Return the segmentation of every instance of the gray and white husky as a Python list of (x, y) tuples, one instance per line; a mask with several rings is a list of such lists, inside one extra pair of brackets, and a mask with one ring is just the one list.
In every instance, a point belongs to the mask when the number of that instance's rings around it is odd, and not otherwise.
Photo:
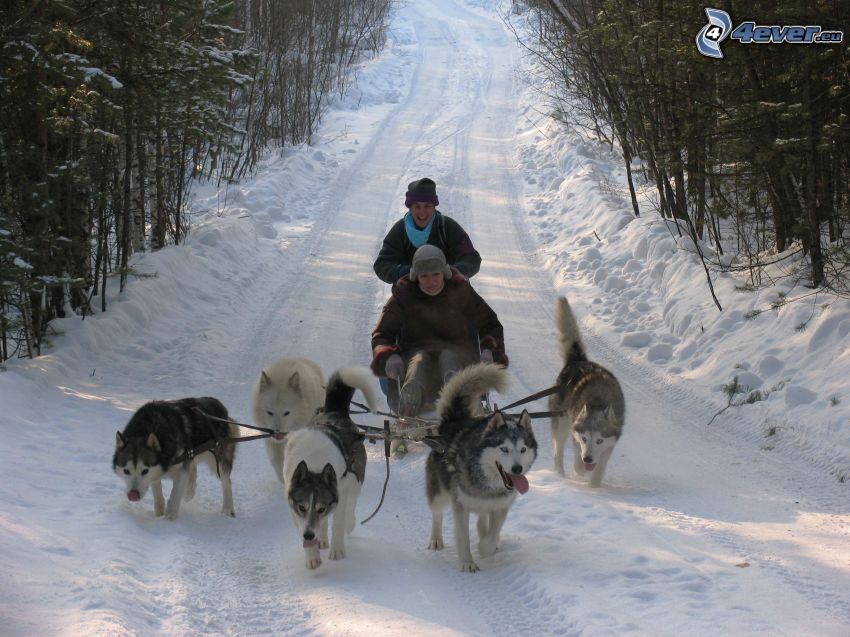
[(253, 389), (252, 396), (252, 411), (255, 425), (273, 430), (274, 434), (265, 440), (267, 452), (278, 479), (283, 482), (283, 466), (285, 439), (287, 434), (308, 424), (322, 406), (325, 396), (323, 373), (319, 365), (310, 360), (302, 358), (281, 358), (264, 368)]
[(549, 407), (551, 411), (563, 411), (562, 415), (551, 417), (551, 431), (554, 450), (554, 468), (560, 475), (565, 476), (564, 455), (566, 440), (571, 436), (574, 456), (574, 470), (580, 476), (589, 476), (590, 486), (597, 487), (601, 484), (611, 455), (623, 429), (625, 410), (625, 400), (620, 386), (614, 375), (599, 364), (589, 361), (581, 339), (577, 324), (566, 297), (559, 297), (556, 306), (556, 322), (564, 365), (557, 379), (558, 391), (550, 397)]
[(538, 454), (529, 414), (525, 411), (517, 418), (498, 412), (481, 415), (480, 395), (491, 390), (501, 390), (506, 383), (507, 373), (501, 366), (483, 363), (467, 367), (452, 377), (442, 389), (437, 405), (437, 411), (440, 421), (438, 433), (443, 446), (443, 451), (432, 451), (426, 464), (426, 494), (432, 513), (432, 526), (429, 549), (438, 550), (444, 548), (442, 526), (444, 509), (451, 503), (453, 514), (455, 539), (461, 572), (477, 572), (479, 568), (471, 554), (469, 526), (470, 513), (477, 513), (478, 551), (483, 558), (493, 555), (498, 548), (501, 530), (509, 510), (517, 495), (527, 493), (529, 486), (526, 474)]
[[(229, 421), (228, 411), (216, 398), (202, 397), (165, 401), (152, 401), (145, 404), (133, 415), (123, 431), (116, 433), (116, 444), (113, 460), (113, 471), (125, 481), (128, 500), (141, 501), (150, 486), (154, 497), (154, 514), (172, 520), (178, 517), (181, 500), (191, 501), (195, 494), (197, 474), (197, 461), (205, 461), (221, 480), (223, 499), (222, 512), (231, 517), (235, 516), (230, 475), (234, 463), (235, 444), (222, 445), (216, 458), (210, 450), (191, 458), (186, 457), (185, 452), (195, 449), (212, 440), (238, 436), (238, 429), (236, 425), (209, 418), (207, 415)], [(173, 486), (166, 507), (161, 482), (163, 478), (173, 479)]]
[(332, 375), (328, 383), (323, 411), (308, 426), (288, 434), (286, 438), (283, 473), (290, 511), (305, 552), (306, 567), (313, 570), (321, 565), (320, 549), (328, 548), (328, 521), (332, 517), (332, 533), (328, 558), (334, 560), (346, 558), (345, 535), (355, 528), (355, 509), (365, 475), (366, 459), (364, 436), (350, 417), (350, 404), (356, 388), (362, 391), (371, 410), (377, 407), (371, 372), (367, 369), (353, 367), (340, 369)]

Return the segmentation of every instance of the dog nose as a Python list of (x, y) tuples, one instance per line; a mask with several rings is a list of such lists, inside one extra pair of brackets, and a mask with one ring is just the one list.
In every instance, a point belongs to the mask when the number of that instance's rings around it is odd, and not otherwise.
[(589, 455), (587, 455), (583, 457), (583, 462), (591, 464), (593, 463), (593, 457)]
[(511, 467), (511, 472), (516, 475), (519, 475), (523, 473), (523, 468), (521, 464), (516, 464)]
[(315, 535), (313, 531), (312, 530), (308, 530), (304, 532), (303, 537), (304, 540), (311, 541), (315, 539)]

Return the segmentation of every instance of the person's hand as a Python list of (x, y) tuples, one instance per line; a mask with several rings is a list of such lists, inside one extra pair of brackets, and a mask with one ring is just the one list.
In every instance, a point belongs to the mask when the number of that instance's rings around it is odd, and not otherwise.
[(411, 269), (410, 265), (403, 264), (399, 264), (395, 270), (395, 277), (396, 281), (397, 281), (409, 273)]
[(400, 355), (396, 354), (392, 354), (388, 358), (385, 364), (386, 377), (397, 380), (401, 380), (404, 374), (404, 362)]
[(486, 348), (481, 350), (480, 357), (481, 363), (494, 363), (494, 357), (493, 352), (489, 349)]
[(451, 265), (450, 268), (451, 271), (453, 276), (456, 275), (461, 275), (464, 279), (465, 281), (469, 281), (469, 277), (464, 274), (460, 270), (460, 269), (453, 265)]

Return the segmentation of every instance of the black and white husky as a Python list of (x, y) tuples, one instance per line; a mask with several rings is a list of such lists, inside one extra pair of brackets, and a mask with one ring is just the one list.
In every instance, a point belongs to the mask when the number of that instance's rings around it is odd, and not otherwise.
[(566, 297), (559, 297), (556, 307), (556, 325), (564, 361), (564, 365), (557, 379), (558, 392), (550, 397), (549, 408), (554, 412), (563, 411), (562, 415), (551, 417), (551, 431), (554, 450), (554, 467), (561, 476), (565, 475), (564, 460), (565, 445), (568, 438), (572, 439), (575, 472), (580, 476), (588, 476), (591, 488), (600, 486), (609, 460), (624, 426), (625, 402), (621, 388), (615, 376), (599, 364), (589, 361), (581, 339), (577, 324)]
[[(113, 466), (114, 472), (125, 481), (128, 500), (136, 502), (143, 498), (149, 487), (153, 490), (155, 515), (173, 520), (177, 518), (182, 500), (190, 501), (195, 495), (197, 472), (196, 461), (205, 461), (221, 480), (223, 499), (222, 512), (231, 517), (235, 515), (230, 477), (235, 453), (235, 444), (223, 445), (215, 457), (212, 451), (206, 451), (193, 458), (186, 457), (186, 453), (212, 440), (238, 436), (238, 426), (207, 417), (207, 415), (229, 421), (228, 411), (216, 398), (203, 397), (164, 401), (152, 401), (142, 406), (131, 418), (123, 432), (117, 432)], [(173, 487), (166, 507), (161, 481), (165, 477), (173, 480)]]
[(435, 550), (444, 548), (442, 529), (443, 511), (450, 503), (453, 511), (455, 539), (461, 572), (477, 572), (479, 568), (472, 558), (470, 543), (469, 524), (470, 513), (478, 513), (478, 552), (483, 558), (493, 555), (498, 547), (501, 529), (517, 493), (526, 493), (530, 485), (525, 475), (537, 456), (537, 446), (529, 415), (525, 410), (519, 417), (511, 417), (497, 411), (488, 415), (479, 415), (481, 395), (491, 390), (501, 390), (506, 383), (506, 372), (501, 366), (483, 363), (467, 367), (451, 378), (442, 390), (437, 405), (437, 412), (440, 419), (439, 438), (444, 446), (442, 452), (432, 451), (426, 465), (426, 494), (432, 513), (432, 528), (429, 548)]
[(328, 520), (333, 519), (329, 559), (336, 560), (346, 557), (345, 535), (353, 530), (355, 523), (355, 509), (365, 475), (366, 459), (364, 436), (350, 418), (350, 404), (356, 388), (362, 391), (371, 410), (377, 406), (371, 373), (367, 368), (342, 368), (332, 375), (327, 385), (324, 409), (308, 426), (289, 433), (286, 438), (283, 473), (290, 511), (305, 551), (306, 568), (315, 569), (321, 565), (320, 549), (328, 548)]

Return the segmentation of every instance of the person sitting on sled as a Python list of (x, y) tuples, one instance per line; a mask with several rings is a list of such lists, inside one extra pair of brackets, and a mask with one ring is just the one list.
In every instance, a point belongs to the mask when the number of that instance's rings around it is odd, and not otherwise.
[(383, 282), (394, 284), (410, 271), (413, 255), (417, 248), (427, 244), (434, 245), (441, 249), (450, 265), (467, 279), (473, 276), (480, 270), (481, 257), (474, 247), (468, 235), (458, 222), (436, 210), (439, 201), (434, 180), (426, 177), (410, 183), (405, 198), (405, 205), (409, 210), (404, 217), (395, 223), (384, 238), (380, 252), (373, 265), (374, 271)]
[(416, 416), (426, 401), (433, 399), (450, 376), (466, 366), (481, 361), (508, 365), (504, 344), (503, 327), (494, 311), (472, 287), (464, 276), (451, 270), (442, 251), (438, 247), (426, 244), (417, 249), (413, 257), (411, 271), (397, 282), (372, 333), (373, 358), (370, 367), (375, 375), (390, 379), (387, 400), (389, 406), (403, 416)]

